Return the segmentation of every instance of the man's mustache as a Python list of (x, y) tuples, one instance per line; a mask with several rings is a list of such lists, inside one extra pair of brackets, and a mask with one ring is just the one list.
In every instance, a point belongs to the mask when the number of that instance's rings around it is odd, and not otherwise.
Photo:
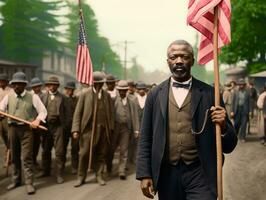
[(180, 69), (185, 70), (186, 69), (186, 65), (184, 64), (174, 64), (172, 70), (174, 71)]

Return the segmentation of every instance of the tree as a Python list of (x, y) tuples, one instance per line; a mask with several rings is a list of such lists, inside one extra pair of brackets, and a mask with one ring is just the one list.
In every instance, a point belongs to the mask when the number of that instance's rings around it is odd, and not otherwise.
[(223, 63), (230, 64), (235, 64), (241, 61), (246, 61), (247, 65), (247, 68), (250, 73), (261, 71), (266, 69), (266, 60), (265, 56), (266, 50), (265, 48), (266, 44), (266, 32), (264, 27), (266, 19), (266, 5), (264, 0), (231, 0), (232, 8), (231, 32), (232, 36), (232, 40), (231, 44), (223, 48), (220, 58)]
[[(108, 39), (99, 35), (98, 24), (94, 12), (88, 4), (83, 3), (82, 6), (86, 31), (87, 36), (87, 41), (90, 51), (90, 53), (94, 68), (94, 70), (101, 70), (104, 63), (105, 64), (107, 73), (111, 73), (117, 76), (122, 77), (123, 72), (121, 62), (120, 64), (119, 56), (112, 50), (110, 45)], [(67, 46), (71, 51), (74, 56), (76, 53), (78, 34), (79, 20), (80, 20), (78, 11), (79, 11), (78, 4), (68, 3), (68, 6), (70, 11), (67, 16), (68, 20), (67, 38), (66, 36), (67, 42)]]
[(3, 51), (1, 57), (12, 60), (22, 62), (26, 62), (39, 64), (41, 61), (45, 51), (50, 50), (56, 50), (61, 44), (57, 39), (59, 34), (55, 29), (59, 24), (57, 18), (58, 16), (54, 14), (62, 5), (62, 1), (56, 0), (52, 1), (36, 0), (7, 0), (4, 4), (0, 9), (2, 15), (2, 19), (3, 23), (1, 27), (2, 29), (2, 37)]

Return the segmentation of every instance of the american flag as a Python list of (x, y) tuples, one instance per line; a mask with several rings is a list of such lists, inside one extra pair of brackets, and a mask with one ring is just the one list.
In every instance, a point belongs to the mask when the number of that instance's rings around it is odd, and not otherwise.
[(87, 44), (85, 31), (84, 20), (83, 22), (82, 12), (81, 14), (80, 21), (79, 34), (79, 38), (77, 50), (76, 67), (76, 71), (77, 81), (84, 84), (92, 85), (93, 81), (93, 69), (92, 62), (90, 56), (89, 50)]
[(218, 47), (219, 49), (225, 45), (230, 43), (231, 39), (230, 21), (231, 17), (231, 5), (230, 0), (189, 0), (188, 12), (187, 23), (196, 29), (201, 33), (201, 37), (198, 54), (198, 64), (205, 64), (213, 59), (213, 43), (214, 21), (214, 7), (218, 5)]

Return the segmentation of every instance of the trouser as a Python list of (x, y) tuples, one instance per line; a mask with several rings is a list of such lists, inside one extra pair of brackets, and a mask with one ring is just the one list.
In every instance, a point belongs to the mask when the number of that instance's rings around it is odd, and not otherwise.
[(3, 141), (7, 149), (9, 148), (8, 133), (8, 127), (7, 120), (6, 118), (2, 118), (0, 121), (0, 134)]
[[(14, 183), (21, 183), (22, 165), (23, 164), (24, 173), (25, 177), (25, 183), (28, 184), (32, 184), (33, 182), (33, 162), (32, 158), (33, 144), (33, 134), (29, 126), (27, 125), (10, 125), (9, 128), (9, 133), (10, 145), (12, 161), (12, 178)], [(21, 159), (22, 157), (22, 161), (21, 163)]]
[(55, 152), (55, 156), (57, 173), (58, 175), (62, 175), (64, 168), (64, 141), (63, 128), (61, 124), (59, 123), (49, 123), (48, 121), (48, 131), (44, 134), (42, 136), (42, 146), (43, 150), (42, 155), (42, 167), (45, 173), (50, 175), (52, 158), (51, 153), (52, 149), (54, 146)]
[(234, 124), (236, 131), (239, 136), (239, 139), (245, 139), (246, 137), (246, 133), (248, 118), (248, 114), (244, 113), (243, 111), (243, 107), (241, 106), (239, 106), (236, 113), (235, 118), (235, 124)]
[(33, 130), (33, 163), (36, 164), (37, 162), (37, 157), (39, 152), (41, 141), (41, 137), (42, 131), (38, 129), (34, 129), (36, 130)]
[(194, 163), (187, 165), (181, 161), (177, 165), (163, 164), (161, 168), (160, 175), (158, 183), (158, 192), (159, 200), (216, 200), (216, 195), (211, 191), (209, 186), (204, 176), (202, 168), (199, 162)]
[(137, 148), (138, 142), (138, 138), (135, 137), (134, 134), (130, 134), (129, 142), (128, 151), (128, 163), (130, 163), (135, 164), (136, 162)]
[[(93, 139), (92, 158), (92, 167), (97, 176), (102, 176), (103, 171), (106, 158), (107, 142), (107, 137), (106, 129), (104, 125), (97, 125), (97, 128)], [(79, 154), (78, 175), (78, 179), (84, 181), (86, 178), (88, 169), (90, 152), (90, 148), (91, 136), (92, 136), (91, 131), (83, 131), (85, 132), (80, 135), (80, 143), (79, 147), (80, 149)]]
[(111, 138), (111, 149), (109, 157), (109, 166), (112, 162), (114, 157), (114, 154), (119, 145), (119, 167), (118, 169), (119, 175), (125, 175), (125, 171), (128, 157), (128, 148), (129, 142), (130, 132), (128, 128), (126, 123), (122, 124), (118, 123), (115, 124), (115, 129), (114, 133)]
[(73, 138), (73, 137), (70, 131), (72, 130), (70, 128), (65, 131), (64, 137), (65, 135), (64, 148), (64, 162), (66, 162), (67, 156), (67, 149), (69, 142), (70, 139), (71, 141), (71, 165), (73, 169), (77, 169), (78, 167), (78, 163), (79, 157), (78, 152), (79, 154), (79, 139), (77, 139)]

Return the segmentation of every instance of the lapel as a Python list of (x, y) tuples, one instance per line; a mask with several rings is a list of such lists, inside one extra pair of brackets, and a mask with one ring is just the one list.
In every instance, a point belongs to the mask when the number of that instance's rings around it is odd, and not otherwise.
[(192, 119), (194, 115), (200, 101), (202, 97), (202, 93), (201, 82), (200, 82), (196, 79), (194, 77), (192, 78), (191, 95), (191, 113)]
[(159, 96), (161, 111), (164, 119), (166, 119), (167, 115), (168, 102), (169, 96), (169, 91), (170, 77), (168, 80), (164, 81), (160, 87)]

